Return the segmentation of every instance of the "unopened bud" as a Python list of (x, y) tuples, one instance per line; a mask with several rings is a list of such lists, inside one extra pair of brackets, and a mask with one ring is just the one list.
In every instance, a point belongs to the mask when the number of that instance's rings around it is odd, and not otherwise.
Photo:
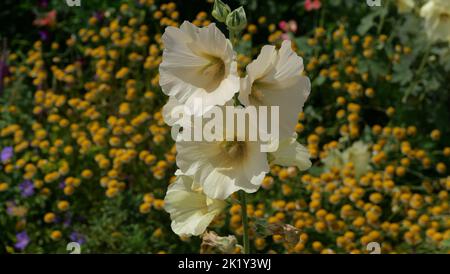
[(222, 0), (215, 0), (213, 9), (212, 14), (213, 17), (220, 22), (224, 23), (226, 20), (228, 15), (230, 14), (231, 10), (229, 6), (221, 1)]
[(239, 8), (235, 10), (228, 15), (226, 19), (226, 24), (229, 29), (236, 32), (240, 32), (240, 31), (244, 30), (247, 24), (247, 20), (244, 8), (243, 7), (239, 7)]

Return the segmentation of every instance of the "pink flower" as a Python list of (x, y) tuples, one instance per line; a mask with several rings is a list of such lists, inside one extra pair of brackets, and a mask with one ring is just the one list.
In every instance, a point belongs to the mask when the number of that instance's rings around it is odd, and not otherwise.
[(305, 4), (305, 10), (308, 11), (317, 10), (321, 8), (321, 4), (320, 0), (306, 0), (304, 6)]
[(291, 20), (287, 23), (289, 24), (289, 28), (291, 32), (296, 33), (298, 29), (298, 26), (296, 21), (295, 20)]
[(53, 11), (48, 12), (44, 17), (38, 18), (34, 20), (33, 24), (40, 27), (44, 27), (46, 26), (53, 27), (56, 23), (57, 11), (55, 10), (51, 10)]
[(279, 22), (279, 28), (285, 32), (287, 32), (289, 30), (289, 26), (287, 22), (283, 20), (284, 21)]

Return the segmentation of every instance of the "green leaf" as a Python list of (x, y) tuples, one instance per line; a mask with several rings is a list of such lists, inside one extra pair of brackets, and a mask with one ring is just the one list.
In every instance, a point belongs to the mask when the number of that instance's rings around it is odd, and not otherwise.
[(319, 176), (323, 173), (324, 169), (324, 167), (323, 167), (314, 166), (309, 169), (308, 168), (308, 173), (309, 173), (314, 176)]
[(395, 83), (401, 83), (399, 84), (404, 85), (406, 84), (412, 80), (414, 75), (410, 67), (412, 63), (413, 59), (411, 58), (402, 58), (399, 63), (396, 63), (393, 68), (393, 77), (392, 81)]
[(315, 119), (319, 121), (322, 121), (323, 119), (321, 115), (315, 111), (313, 107), (311, 106), (307, 106), (309, 107), (306, 107), (304, 111), (307, 117), (309, 117), (313, 119)]
[(316, 86), (321, 86), (326, 80), (326, 78), (322, 76), (318, 76), (320, 77), (315, 78), (313, 82), (313, 85)]

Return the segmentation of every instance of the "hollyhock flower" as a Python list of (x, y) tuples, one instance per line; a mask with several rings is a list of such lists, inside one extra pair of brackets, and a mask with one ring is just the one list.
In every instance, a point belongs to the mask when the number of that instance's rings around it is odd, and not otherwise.
[(353, 145), (342, 152), (336, 149), (332, 150), (328, 152), (328, 156), (323, 160), (325, 167), (329, 170), (335, 168), (342, 170), (347, 163), (352, 163), (354, 167), (355, 177), (358, 178), (370, 170), (370, 156), (369, 146), (361, 141), (356, 141)]
[(420, 9), (420, 16), (425, 18), (425, 29), (430, 40), (435, 41), (450, 41), (450, 1), (446, 0), (430, 0)]
[(17, 234), (16, 235), (16, 242), (14, 246), (17, 249), (22, 251), (26, 248), (30, 241), (30, 239), (26, 232), (27, 231), (24, 231)]
[(170, 215), (172, 221), (171, 226), (173, 231), (179, 235), (199, 235), (203, 233), (214, 218), (216, 216), (225, 208), (226, 204), (225, 201), (208, 198), (202, 191), (194, 181), (192, 177), (186, 176), (179, 172), (177, 172), (178, 177), (174, 183), (169, 186), (164, 202), (165, 209)]
[(34, 183), (29, 180), (27, 180), (25, 181), (19, 185), (19, 190), (20, 188), (21, 192), (22, 197), (29, 197), (33, 195), (34, 193)]
[[(261, 143), (256, 141), (251, 141), (247, 133), (251, 131), (251, 127), (250, 123), (245, 123), (245, 132), (235, 131), (231, 124), (224, 121), (224, 126), (216, 129), (218, 136), (224, 136), (221, 139), (205, 141), (186, 141), (181, 138), (177, 140), (176, 144), (178, 153), (176, 159), (177, 165), (184, 174), (193, 176), (194, 180), (200, 183), (205, 194), (209, 197), (215, 199), (225, 199), (238, 190), (243, 190), (248, 193), (253, 193), (258, 190), (269, 168), (266, 152), (261, 152)], [(227, 131), (235, 134), (234, 139), (226, 140)], [(193, 133), (196, 128), (192, 128)]]
[(309, 79), (301, 74), (303, 71), (303, 59), (292, 50), (290, 41), (283, 41), (281, 48), (278, 51), (275, 46), (264, 46), (261, 51), (260, 56), (246, 67), (247, 75), (241, 82), (241, 91), (239, 94), (239, 101), (246, 106), (250, 105), (261, 106), (279, 106), (280, 114), (280, 138), (283, 140), (292, 136), (297, 122), (298, 115), (302, 110), (304, 104), (309, 95), (311, 85)]
[(199, 28), (187, 21), (182, 24), (180, 28), (171, 27), (167, 27), (162, 38), (165, 48), (163, 54), (163, 60), (160, 66), (160, 84), (164, 93), (172, 97), (175, 97), (179, 103), (183, 104), (190, 108), (194, 114), (201, 115), (205, 112), (198, 114), (194, 108), (194, 101), (199, 98), (203, 105), (203, 110), (206, 111), (209, 106), (223, 105), (232, 98), (239, 89), (239, 79), (237, 71), (237, 64), (234, 60), (235, 56), (231, 43), (217, 27), (214, 23), (206, 27)]
[(306, 0), (304, 4), (305, 10), (308, 11), (317, 10), (321, 8), (321, 4), (320, 0)]
[(396, 0), (397, 8), (399, 13), (405, 13), (409, 12), (414, 8), (415, 4), (414, 0)]
[(14, 153), (13, 147), (10, 146), (8, 147), (3, 148), (0, 154), (0, 161), (4, 163), (8, 161), (13, 157), (13, 153)]
[(356, 141), (351, 147), (344, 151), (343, 155), (343, 161), (346, 163), (353, 163), (354, 167), (355, 175), (358, 178), (367, 172), (370, 168), (370, 157), (371, 155), (369, 150), (369, 146), (361, 141)]
[(162, 112), (163, 118), (166, 124), (170, 126), (178, 125), (182, 123), (182, 116), (177, 116), (174, 112), (174, 111), (176, 107), (180, 107), (182, 106), (175, 97), (169, 97), (169, 99), (167, 103), (163, 106)]
[(269, 159), (271, 159), (271, 163), (283, 166), (296, 166), (300, 170), (306, 170), (310, 168), (312, 164), (310, 160), (310, 155), (307, 148), (297, 142), (297, 134), (294, 134), (291, 138), (287, 138), (280, 143), (278, 149), (274, 152), (270, 153)]
[(323, 164), (324, 163), (327, 170), (331, 170), (333, 168), (341, 169), (343, 168), (345, 164), (343, 159), (342, 152), (337, 149), (333, 149), (329, 151), (328, 150), (327, 157), (322, 160)]

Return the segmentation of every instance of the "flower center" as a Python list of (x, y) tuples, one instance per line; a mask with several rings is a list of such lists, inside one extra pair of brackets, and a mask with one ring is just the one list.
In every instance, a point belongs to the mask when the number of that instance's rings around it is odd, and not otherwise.
[(264, 95), (262, 91), (260, 90), (261, 84), (254, 82), (252, 86), (250, 97), (259, 104), (261, 104), (263, 103)]
[(446, 21), (450, 20), (450, 14), (446, 13), (441, 13), (440, 16), (440, 20), (442, 21)]
[(204, 77), (206, 80), (205, 86), (205, 90), (210, 91), (214, 90), (219, 86), (221, 82), (225, 77), (225, 64), (222, 59), (212, 56), (208, 56), (206, 57), (209, 61), (209, 63), (200, 70), (200, 72)]
[(233, 159), (240, 158), (244, 157), (246, 153), (246, 142), (242, 141), (224, 141), (222, 145), (222, 147), (228, 156)]

